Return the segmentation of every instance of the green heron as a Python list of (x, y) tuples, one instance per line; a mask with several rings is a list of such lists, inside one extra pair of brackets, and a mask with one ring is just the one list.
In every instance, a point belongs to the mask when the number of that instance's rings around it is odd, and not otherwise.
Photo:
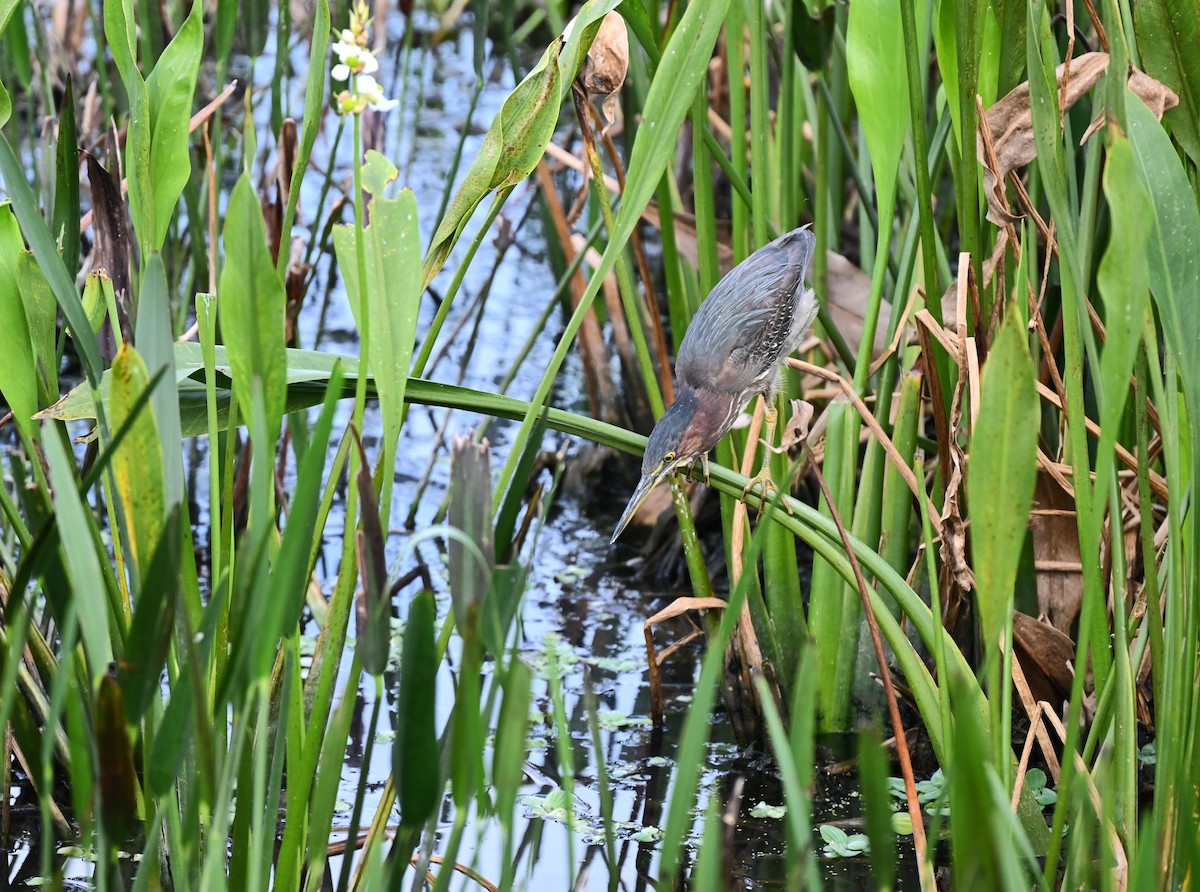
[[(708, 453), (731, 428), (746, 405), (758, 394), (768, 403), (765, 441), (771, 444), (777, 416), (771, 401), (781, 365), (799, 344), (818, 312), (813, 292), (804, 287), (805, 274), (813, 253), (815, 238), (807, 226), (788, 232), (752, 254), (719, 282), (693, 317), (676, 356), (676, 399), (659, 420), (648, 438), (640, 481), (616, 527), (611, 541), (615, 541), (652, 488), (674, 471), (698, 459), (706, 462)], [(760, 486), (764, 495), (773, 487), (767, 461), (745, 490)]]

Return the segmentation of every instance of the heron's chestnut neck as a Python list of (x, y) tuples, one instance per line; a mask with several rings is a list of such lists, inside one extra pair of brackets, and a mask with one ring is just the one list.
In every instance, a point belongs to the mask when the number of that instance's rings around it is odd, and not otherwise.
[(703, 388), (694, 388), (685, 383), (680, 383), (676, 397), (676, 403), (682, 403), (691, 410), (691, 417), (681, 441), (681, 454), (700, 455), (708, 453), (728, 430), (726, 420), (729, 413), (729, 398), (717, 392)]

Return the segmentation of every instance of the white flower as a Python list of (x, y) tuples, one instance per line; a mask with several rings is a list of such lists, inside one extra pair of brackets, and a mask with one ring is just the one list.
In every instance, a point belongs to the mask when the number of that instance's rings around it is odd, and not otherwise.
[(354, 32), (349, 29), (343, 29), (340, 33), (343, 43), (352, 44), (356, 42)]
[(342, 41), (334, 44), (333, 49), (340, 62), (333, 67), (331, 74), (334, 80), (343, 81), (347, 80), (352, 73), (369, 75), (378, 70), (379, 66), (378, 61), (374, 55), (354, 43)]
[(398, 100), (385, 98), (382, 88), (371, 74), (362, 74), (356, 80), (356, 88), (359, 96), (369, 104), (379, 111), (387, 111), (398, 106)]

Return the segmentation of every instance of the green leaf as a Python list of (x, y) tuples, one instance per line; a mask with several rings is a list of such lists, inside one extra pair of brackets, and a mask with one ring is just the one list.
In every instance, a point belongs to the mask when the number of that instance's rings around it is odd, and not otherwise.
[(859, 761), (867, 836), (870, 840), (869, 853), (872, 872), (881, 889), (891, 889), (895, 883), (896, 873), (896, 841), (891, 822), (892, 811), (887, 779), (888, 773), (888, 758), (885, 753), (879, 733), (874, 727), (869, 727), (859, 737)]
[(155, 64), (146, 84), (148, 94), (151, 131), (150, 142), (150, 170), (153, 187), (153, 232), (148, 234), (139, 229), (138, 236), (143, 242), (151, 235), (150, 248), (160, 250), (164, 242), (174, 209), (191, 174), (188, 145), (193, 98), (197, 80), (203, 40), (202, 6), (199, 0), (193, 0), (191, 11), (174, 37)]
[(192, 172), (188, 152), (191, 110), (203, 43), (202, 5), (194, 0), (191, 10), (169, 45), (163, 51), (146, 80), (137, 67), (133, 4), (128, 0), (114, 0), (104, 6), (105, 36), (129, 98), (130, 121), (126, 149), (126, 165), (131, 216), (143, 257), (162, 248), (175, 206)]
[(615, 0), (589, 0), (580, 8), (568, 39), (556, 38), (548, 47), (538, 63), (514, 89), (493, 121), (467, 174), (448, 206), (431, 241), (424, 261), (422, 291), (441, 269), (472, 215), (488, 194), (509, 189), (522, 181), (534, 170), (541, 159), (556, 127), (562, 99), (566, 96), (604, 16), (619, 4)]
[(1107, 335), (1101, 359), (1104, 398), (1101, 413), (1101, 431), (1111, 450), (1129, 394), (1129, 381), (1140, 342), (1148, 300), (1148, 275), (1147, 247), (1153, 226), (1153, 209), (1149, 196), (1138, 175), (1131, 144), (1124, 135), (1114, 134), (1108, 149), (1103, 181), (1103, 188), (1114, 224), (1108, 246), (1099, 264), (1097, 282), (1105, 310), (1104, 319)]
[(64, 439), (54, 428), (54, 422), (43, 423), (42, 436), (54, 498), (54, 504), (65, 562), (73, 596), (72, 601), (77, 612), (91, 679), (99, 679), (106, 671), (113, 657), (108, 610), (103, 586), (100, 565), (85, 513), (85, 509), (77, 488), (77, 469), (64, 444)]
[[(314, 539), (319, 509), (322, 477), (325, 467), (326, 453), (343, 384), (341, 365), (334, 366), (325, 395), (324, 405), (310, 436), (309, 447), (298, 469), (294, 491), (289, 502), (287, 522), (271, 575), (271, 594), (266, 606), (267, 611), (262, 627), (273, 640), (288, 633), (298, 620), (302, 611), (310, 577), (309, 554)], [(263, 665), (259, 674), (266, 673)]]
[(151, 396), (151, 404), (163, 446), (161, 453), (165, 510), (182, 503), (184, 496), (183, 463), (179, 445), (181, 438), (181, 423), (174, 362), (175, 357), (166, 274), (161, 256), (155, 253), (146, 262), (139, 298), (139, 310), (136, 322), (135, 343), (146, 364), (147, 372), (152, 378), (162, 370), (163, 380)]
[(132, 0), (112, 0), (103, 6), (105, 39), (109, 50), (128, 92), (131, 82), (136, 81), (140, 84), (141, 78), (136, 66), (136, 43), (133, 4)]
[[(5, 30), (12, 15), (18, 6), (19, 0), (0, 0), (0, 38), (4, 35)], [(11, 99), (2, 82), (0, 82), (0, 127), (7, 123), (12, 111)]]
[(532, 679), (531, 669), (521, 659), (513, 658), (503, 683), (504, 695), (496, 730), (495, 746), (493, 752), (492, 782), (496, 792), (496, 813), (507, 832), (511, 832), (516, 799), (524, 780), (523, 767), (527, 749), (526, 738), (529, 722), (529, 709)]
[(0, 352), (0, 393), (10, 408), (17, 426), (27, 435), (33, 435), (32, 415), (38, 410), (37, 388), (34, 353), (21, 292), (18, 283), (18, 258), (24, 249), (24, 243), (10, 202), (2, 202), (0, 206), (0, 329), (7, 333), (5, 349)]
[(403, 827), (411, 829), (422, 826), (438, 806), (442, 792), (442, 777), (440, 772), (436, 726), (437, 673), (439, 665), (435, 631), (435, 602), (431, 592), (424, 591), (413, 597), (405, 627), (396, 698), (397, 718), (397, 735), (393, 745), (393, 774)]
[[(67, 271), (43, 217), (38, 199), (34, 195), (26, 179), (25, 170), (8, 140), (0, 133), (0, 170), (12, 201), (12, 208), (21, 224), (21, 230), (50, 285), (67, 324), (81, 334), (88, 330), (88, 319), (73, 279)], [(103, 365), (96, 339), (82, 335), (75, 339), (76, 349), (89, 382), (98, 386), (103, 372)]]
[(53, 399), (58, 395), (58, 356), (56, 350), (57, 318), (57, 306), (50, 285), (33, 255), (26, 251), (21, 251), (17, 257), (17, 277), (35, 361), (35, 376), (42, 380), (45, 390), (44, 396)]
[[(397, 199), (384, 198), (382, 194), (384, 184), (395, 176), (395, 168), (376, 152), (369, 152), (363, 181), (370, 179), (373, 196), (369, 205), (370, 224), (364, 229), (367, 279), (367, 307), (370, 314), (369, 365), (377, 390), (385, 435), (384, 454), (391, 462), (404, 417), (404, 398), (416, 333), (422, 287), (420, 244), (416, 197), (410, 189), (403, 189)], [(355, 229), (350, 226), (337, 226), (334, 231), (334, 244), (352, 312), (361, 327), (361, 300), (355, 245)]]
[(240, 404), (247, 412), (253, 404), (254, 382), (259, 381), (265, 405), (269, 442), (277, 441), (285, 406), (287, 377), (284, 332), (285, 291), (276, 271), (267, 242), (261, 209), (248, 174), (243, 174), (234, 189), (227, 208), (224, 234), (225, 264), (220, 277), (218, 295), (219, 314), (233, 379), (233, 388)]
[(1177, 139), (1194, 164), (1200, 165), (1200, 67), (1197, 63), (1196, 49), (1200, 44), (1200, 6), (1193, 2), (1173, 0), (1133, 0), (1132, 5), (1134, 31), (1141, 63), (1148, 74), (1172, 89), (1179, 96), (1179, 105), (1163, 114), (1163, 123)]
[(491, 125), (478, 152), (461, 185), (450, 202), (427, 251), (423, 272), (423, 287), (428, 285), (442, 267), (474, 211), (489, 193), (517, 184), (532, 172), (541, 158), (557, 124), (561, 97), (559, 87), (560, 70), (556, 60), (562, 48), (562, 39), (558, 38), (550, 44), (535, 68), (514, 88)]
[(1150, 289), (1161, 319), (1161, 330), (1178, 364), (1182, 384), (1192, 413), (1200, 409), (1200, 382), (1197, 378), (1197, 358), (1200, 354), (1200, 306), (1195, 298), (1200, 284), (1200, 213), (1185, 170), (1162, 126), (1144, 104), (1131, 93), (1127, 96), (1129, 132), (1138, 171), (1152, 201), (1154, 226), (1148, 252)]
[(881, 216), (893, 206), (899, 161), (909, 123), (909, 110), (902, 24), (899, 4), (890, 0), (856, 0), (850, 7), (846, 38), (847, 74), (866, 140), (875, 177)]
[(119, 668), (119, 679), (125, 695), (126, 718), (130, 724), (137, 725), (155, 698), (161, 698), (161, 675), (172, 641), (176, 607), (180, 590), (181, 546), (180, 512), (178, 505), (168, 517), (152, 560), (142, 576), (129, 637), (129, 645)]
[(1000, 56), (996, 95), (1004, 96), (1022, 82), (1026, 63), (1027, 0), (992, 0), (991, 7), (999, 24)]
[(983, 638), (989, 653), (994, 652), (1006, 623), (1011, 621), (1015, 581), (1027, 527), (1037, 470), (1036, 455), (1039, 415), (1034, 373), (1019, 312), (1010, 306), (983, 370), (980, 404), (971, 440), (969, 468), (967, 475), (972, 545)]
[[(148, 573), (152, 557), (159, 545), (165, 518), (165, 501), (162, 452), (163, 446), (151, 404), (149, 410), (139, 413), (125, 439), (119, 446), (112, 460), (116, 487), (122, 504), (127, 535), (138, 567), (140, 577)], [(114, 428), (121, 428), (130, 416), (136, 402), (149, 386), (150, 376), (144, 362), (135, 349), (123, 344), (112, 365), (111, 404)]]
[(74, 275), (78, 272), (80, 261), (80, 242), (79, 221), (81, 217), (78, 136), (74, 105), (73, 80), (68, 74), (60, 111), (55, 164), (56, 169), (53, 217), (53, 236), (61, 242), (64, 261), (70, 274)]
[(108, 299), (112, 293), (112, 283), (106, 272), (102, 270), (88, 273), (85, 282), (82, 303), (88, 318), (93, 335), (99, 332), (107, 311)]
[(507, 637), (525, 589), (526, 573), (522, 564), (514, 563), (493, 568), (487, 594), (483, 602), (479, 622), (480, 633), (486, 650), (497, 658), (503, 654)]

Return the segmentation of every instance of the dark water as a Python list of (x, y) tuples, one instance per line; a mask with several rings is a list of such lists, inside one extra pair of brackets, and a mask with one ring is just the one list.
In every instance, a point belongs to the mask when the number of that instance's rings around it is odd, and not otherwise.
[[(665, 822), (675, 748), (698, 670), (699, 646), (685, 647), (663, 668), (669, 707), (667, 728), (651, 729), (642, 622), (680, 593), (648, 589), (607, 544), (625, 492), (614, 485), (611, 505), (595, 509), (561, 494), (530, 560), (532, 571), (519, 620), (525, 656), (540, 670), (535, 685), (533, 740), (519, 809), (525, 820), (520, 838), (518, 880), (528, 888), (605, 888), (613, 871), (625, 889), (644, 889), (656, 872), (658, 832)], [(417, 193), (423, 243), (428, 243), (474, 87), (471, 36), (466, 28), (430, 50), (414, 49), (403, 108), (390, 113), (383, 149), (401, 171), (400, 182)], [(449, 345), (434, 377), (494, 391), (535, 325), (556, 284), (536, 211), (497, 268), (473, 347), (467, 348), (471, 324)], [(729, 885), (753, 890), (785, 886), (783, 823), (778, 817), (750, 817), (755, 805), (779, 806), (783, 800), (775, 770), (762, 753), (741, 750), (734, 744), (728, 722), (715, 715), (695, 814), (702, 815), (711, 796), (724, 804), (738, 778), (744, 779), (741, 816), (732, 840)], [(390, 549), (403, 571), (422, 558), (434, 571), (441, 616), (449, 609), (444, 579), (436, 576), (446, 563), (431, 540), (412, 548), (404, 524), (445, 420), (442, 410), (412, 408), (398, 448)], [(384, 711), (369, 766), (363, 763), (374, 685), (359, 686), (359, 716), (351, 735), (335, 827), (346, 828), (361, 772), (370, 782), (362, 822), (369, 823), (390, 768), (391, 702)], [(328, 258), (322, 258), (299, 321), (302, 347), (356, 354), (354, 319)], [(538, 813), (553, 805), (562, 780), (546, 676), (556, 664), (560, 668), (574, 756), (576, 830)], [(507, 63), (488, 61), (488, 82), (474, 112), (460, 178), (514, 82)], [(457, 859), (496, 882), (501, 874), (500, 826), (490, 820), (469, 828)], [(596, 760), (601, 754), (613, 779), (615, 819), (619, 822), (618, 863), (606, 865), (600, 838)], [(493, 271), (497, 252), (488, 238), (474, 259), (442, 336), (454, 330)], [(515, 397), (530, 397), (554, 349), (563, 320), (554, 317), (509, 391)], [(854, 817), (859, 812), (853, 784), (834, 777), (821, 777), (817, 821)], [(443, 446), (415, 513), (417, 531), (429, 527), (446, 491), (450, 470)], [(344, 520), (336, 506), (325, 531), (326, 555), (316, 570), (326, 592), (333, 588)], [(586, 411), (577, 357), (570, 356), (551, 398), (552, 404)], [(329, 116), (313, 157), (348, 179), (351, 150), (348, 132), (335, 158), (330, 158), (335, 120)], [(38, 858), (31, 834), (17, 837), (7, 879), (19, 883), (34, 875)], [(825, 873), (833, 886), (859, 887), (867, 876), (865, 858), (826, 864)], [(207, 492), (207, 454), (203, 440), (186, 445), (193, 497)], [(599, 700), (603, 754), (594, 753), (583, 696), (585, 671)], [(505, 459), (514, 425), (499, 421), (489, 429), (494, 469)], [(389, 96), (402, 94), (396, 52), (382, 55), (380, 81)], [(320, 177), (311, 176), (303, 193), (297, 235), (310, 237), (303, 211), (317, 207)], [(292, 113), (300, 112), (307, 44), (295, 48)], [(443, 292), (476, 230), (465, 233), (433, 289)], [(65, 876), (83, 880), (91, 866), (68, 850), (61, 855)], [(372, 456), (378, 452), (379, 413), (368, 407), (364, 439)], [(456, 413), (445, 426), (447, 434), (465, 433), (481, 419)], [(505, 214), (518, 221), (532, 196), (517, 190)], [(417, 331), (427, 332), (436, 308), (426, 297)], [(448, 715), (450, 680), (445, 668), (440, 688), (447, 697), (438, 719)], [(272, 62), (258, 62), (255, 81), (269, 81)], [(403, 20), (390, 22), (391, 47), (402, 39)], [(343, 403), (335, 431), (349, 422), (349, 402)], [(31, 805), (27, 788), (20, 792), (18, 807)], [(400, 593), (399, 610), (403, 616), (410, 591)], [(666, 641), (683, 626), (657, 633)], [(203, 504), (194, 516), (206, 523)]]

